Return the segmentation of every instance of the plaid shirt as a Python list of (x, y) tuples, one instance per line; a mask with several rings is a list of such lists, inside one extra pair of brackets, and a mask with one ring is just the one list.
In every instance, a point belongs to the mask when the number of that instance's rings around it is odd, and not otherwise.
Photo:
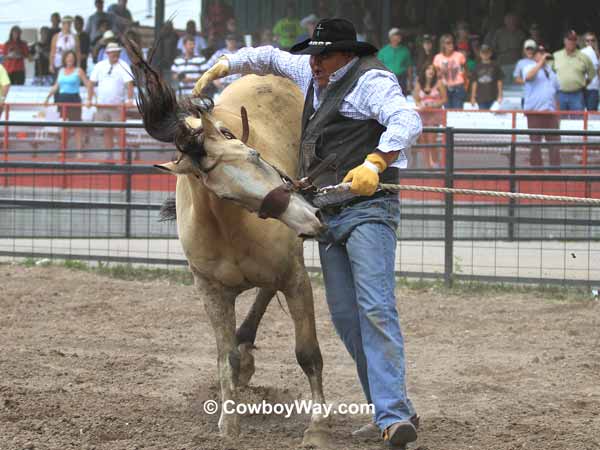
[[(410, 148), (420, 135), (422, 128), (421, 119), (417, 112), (409, 107), (395, 76), (389, 72), (381, 70), (370, 70), (361, 76), (356, 85), (340, 104), (340, 114), (346, 117), (358, 120), (374, 119), (387, 128), (380, 138), (378, 149), (383, 152), (400, 151), (398, 158), (391, 166), (400, 168), (407, 168), (407, 161), (404, 151)], [(297, 84), (305, 97), (312, 82), (315, 94), (313, 104), (316, 111), (320, 104), (320, 91), (317, 83), (313, 78), (308, 55), (294, 55), (269, 46), (255, 48), (245, 47), (233, 55), (227, 55), (231, 73), (252, 73), (260, 75), (272, 74), (288, 78)], [(330, 76), (330, 83), (334, 83), (342, 78), (359, 58), (355, 58)]]

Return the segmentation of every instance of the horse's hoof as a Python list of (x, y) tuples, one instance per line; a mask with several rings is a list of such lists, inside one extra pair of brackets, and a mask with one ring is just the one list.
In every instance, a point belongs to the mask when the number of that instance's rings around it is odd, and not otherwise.
[(311, 447), (324, 450), (338, 450), (340, 445), (335, 445), (328, 427), (323, 424), (316, 425), (312, 424), (304, 432), (303, 440), (301, 446), (304, 447)]

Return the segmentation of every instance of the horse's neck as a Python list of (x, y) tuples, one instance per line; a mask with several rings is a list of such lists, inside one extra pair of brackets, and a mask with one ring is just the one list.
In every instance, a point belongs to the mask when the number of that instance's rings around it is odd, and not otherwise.
[(227, 221), (236, 222), (238, 217), (242, 214), (243, 209), (231, 202), (220, 199), (207, 188), (206, 188), (202, 182), (192, 175), (188, 175), (178, 180), (178, 189), (183, 190), (181, 199), (191, 208), (193, 208), (197, 219), (207, 220), (214, 223), (215, 222), (221, 225)]

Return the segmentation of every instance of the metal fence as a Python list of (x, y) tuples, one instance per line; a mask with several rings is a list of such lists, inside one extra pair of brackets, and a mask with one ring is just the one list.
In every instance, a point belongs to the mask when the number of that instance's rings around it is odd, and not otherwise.
[[(182, 266), (187, 264), (177, 238), (175, 223), (158, 222), (158, 210), (165, 199), (173, 195), (176, 177), (157, 172), (151, 163), (173, 159), (173, 150), (168, 148), (124, 148), (118, 160), (81, 161), (74, 158), (74, 152), (61, 148), (27, 157), (20, 151), (5, 151), (0, 166), (0, 258), (68, 259), (167, 266)], [(587, 205), (526, 201), (460, 195), (402, 192), (400, 196), (402, 208), (396, 267), (399, 276), (443, 279), (449, 284), (454, 280), (600, 285), (600, 276), (595, 269), (600, 261), (600, 209)], [(600, 198), (600, 167), (591, 164), (600, 148), (600, 131), (434, 128), (424, 129), (437, 138), (412, 149), (414, 154), (436, 147), (443, 167), (436, 169), (415, 168), (403, 171), (401, 183)], [(570, 155), (586, 153), (586, 166), (568, 159), (560, 166), (531, 166), (527, 162), (531, 147), (526, 135), (549, 135), (553, 133), (561, 135), (560, 151)], [(314, 241), (305, 241), (305, 259), (310, 270), (319, 270), (318, 252)], [(126, 123), (80, 123), (70, 123), (68, 127), (132, 127)], [(33, 126), (26, 122), (13, 122), (11, 126)], [(145, 157), (138, 160), (134, 157), (141, 152)]]

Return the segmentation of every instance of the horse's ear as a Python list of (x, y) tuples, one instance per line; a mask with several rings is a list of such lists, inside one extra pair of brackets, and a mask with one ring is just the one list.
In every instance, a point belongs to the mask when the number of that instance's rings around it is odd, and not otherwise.
[(242, 134), (241, 140), (245, 145), (248, 141), (250, 129), (249, 131), (249, 125), (247, 112), (246, 108), (242, 105), (241, 109), (242, 131), (243, 129)]
[(225, 137), (217, 127), (211, 119), (208, 114), (202, 114), (201, 118), (203, 131), (204, 133), (205, 139), (211, 139), (215, 140), (226, 139)]

